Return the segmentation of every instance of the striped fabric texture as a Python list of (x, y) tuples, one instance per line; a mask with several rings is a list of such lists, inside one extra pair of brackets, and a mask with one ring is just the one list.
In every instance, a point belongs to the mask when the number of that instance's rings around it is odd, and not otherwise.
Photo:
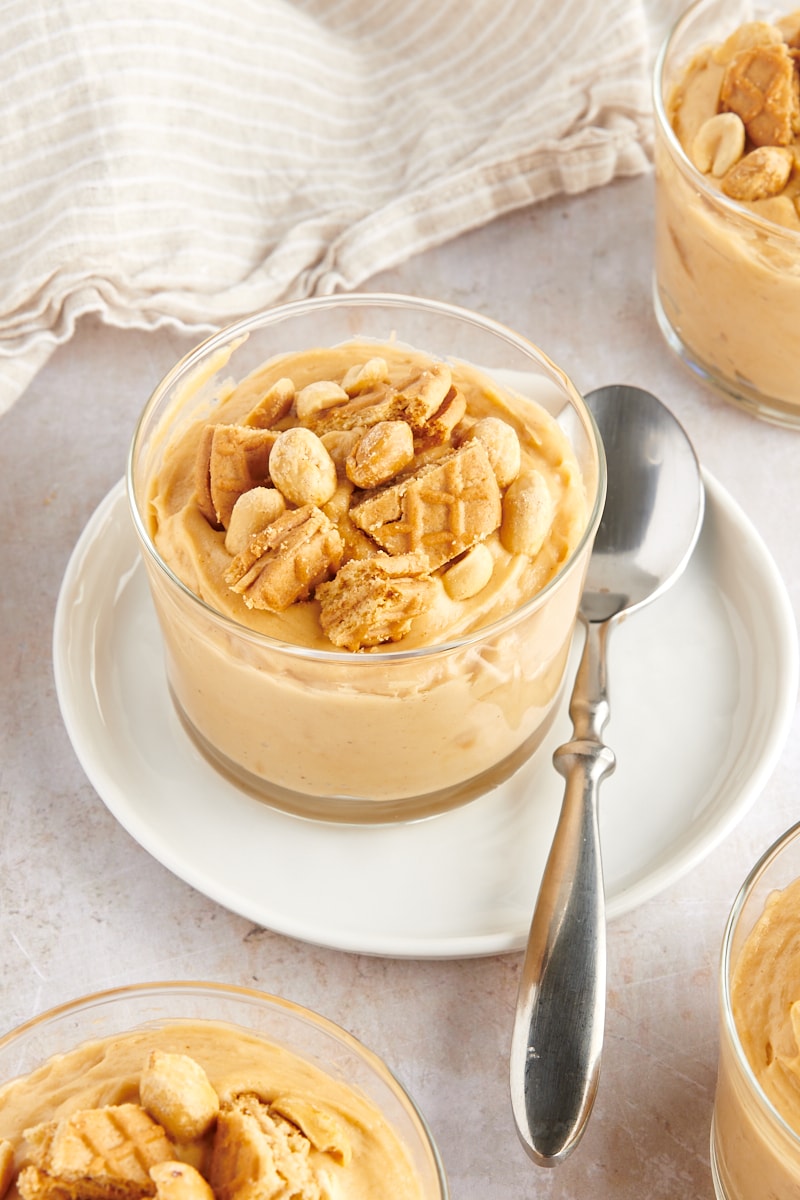
[(0, 0), (0, 412), (16, 399), (55, 346), (70, 336), (80, 315), (94, 312), (113, 325), (151, 329), (167, 323), (202, 333), (278, 300), (355, 288), (369, 276), (511, 209), (560, 193), (576, 193), (649, 168), (650, 136), (647, 34), (644, 13), (631, 0), (316, 0), (6, 0)]

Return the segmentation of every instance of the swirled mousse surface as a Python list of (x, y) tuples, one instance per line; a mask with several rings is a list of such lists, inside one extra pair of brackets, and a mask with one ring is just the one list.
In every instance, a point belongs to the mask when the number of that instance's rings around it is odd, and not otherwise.
[(9, 1200), (283, 1200), (372, 1200), (379, 1195), (397, 1200), (421, 1200), (421, 1187), (399, 1138), (372, 1104), (351, 1088), (286, 1049), (220, 1022), (186, 1021), (87, 1043), (0, 1089), (0, 1185)]
[(402, 345), (355, 342), (271, 359), (241, 381), (221, 387), (211, 410), (173, 430), (150, 482), (151, 535), (160, 555), (178, 577), (214, 609), (257, 631), (286, 642), (325, 650), (368, 651), (435, 645), (488, 624), (538, 592), (554, 577), (581, 538), (587, 522), (587, 502), (581, 474), (568, 438), (544, 408), (501, 387), (471, 366), (439, 362)]
[(724, 42), (703, 48), (693, 59), (668, 101), (668, 114), (674, 130), (688, 157), (713, 187), (767, 220), (800, 232), (800, 192), (800, 88), (798, 70), (800, 47), (800, 9), (775, 22), (753, 21), (736, 27)]
[(792, 1128), (800, 1135), (800, 954), (800, 879), (769, 896), (763, 912), (747, 939), (736, 961), (731, 981), (731, 1002), (734, 1021), (746, 1057), (764, 1093)]

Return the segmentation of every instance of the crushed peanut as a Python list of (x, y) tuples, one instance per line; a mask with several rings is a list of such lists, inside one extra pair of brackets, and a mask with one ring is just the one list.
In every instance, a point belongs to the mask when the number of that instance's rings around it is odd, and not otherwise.
[(257, 486), (240, 495), (233, 508), (225, 537), (225, 548), (233, 557), (244, 551), (254, 533), (259, 533), (285, 512), (286, 502), (281, 492), (275, 487)]
[(322, 434), (320, 439), (333, 460), (340, 478), (346, 478), (346, 461), (365, 432), (361, 427), (346, 430), (333, 430)]
[(720, 178), (740, 160), (744, 152), (746, 137), (746, 129), (740, 116), (732, 111), (714, 114), (701, 125), (692, 143), (691, 155), (694, 165), (702, 172)]
[(365, 489), (377, 487), (391, 479), (410, 463), (414, 457), (414, 441), (410, 426), (405, 421), (384, 421), (370, 427), (356, 442), (346, 460), (345, 467), (347, 476), (355, 486)]
[(500, 537), (504, 546), (510, 553), (536, 555), (548, 533), (554, 517), (555, 506), (546, 481), (540, 472), (534, 470), (518, 476), (504, 495)]
[(793, 165), (794, 157), (790, 149), (777, 146), (762, 146), (748, 153), (726, 173), (721, 182), (722, 191), (731, 198), (742, 201), (754, 201), (778, 196), (787, 184)]
[(518, 436), (512, 427), (507, 422), (495, 417), (486, 417), (477, 421), (467, 432), (465, 440), (474, 438), (480, 440), (485, 448), (500, 488), (506, 488), (512, 483), (519, 473), (521, 465), (521, 450)]
[(244, 425), (260, 428), (270, 428), (283, 418), (290, 409), (295, 398), (295, 389), (293, 381), (287, 378), (281, 378), (273, 384), (246, 417)]
[(338, 384), (333, 381), (317, 381), (307, 385), (296, 394), (295, 403), (298, 417), (302, 420), (324, 410), (338, 405), (345, 402), (349, 399), (348, 393)]
[(156, 1187), (156, 1200), (215, 1200), (213, 1190), (199, 1171), (189, 1164), (181, 1161), (167, 1161), (151, 1166), (149, 1173)]
[(335, 464), (319, 437), (309, 429), (300, 426), (288, 429), (278, 434), (270, 456), (269, 471), (272, 482), (290, 503), (298, 505), (312, 504), (319, 506), (328, 501), (336, 490), (337, 476)]
[(384, 358), (375, 356), (362, 365), (356, 364), (347, 369), (343, 377), (341, 387), (352, 397), (362, 392), (371, 390), (381, 383), (387, 382), (389, 377), (388, 366)]
[(488, 583), (493, 573), (494, 561), (490, 551), (484, 542), (479, 542), (460, 559), (447, 568), (443, 577), (445, 589), (450, 597), (455, 600), (466, 600), (479, 593)]
[(446, 443), (466, 413), (466, 401), (463, 395), (452, 386), (439, 408), (424, 423), (421, 430), (421, 436), (427, 444), (436, 446)]
[(166, 1131), (172, 1139), (180, 1142), (193, 1140), (203, 1136), (214, 1122), (219, 1110), (219, 1101), (202, 1067), (194, 1060), (186, 1055), (153, 1050), (141, 1074), (139, 1086), (141, 1105)]
[(439, 411), (449, 395), (452, 384), (451, 369), (444, 364), (437, 363), (419, 373), (402, 386), (401, 391), (404, 401), (405, 418), (414, 430), (418, 432), (424, 429), (428, 421)]

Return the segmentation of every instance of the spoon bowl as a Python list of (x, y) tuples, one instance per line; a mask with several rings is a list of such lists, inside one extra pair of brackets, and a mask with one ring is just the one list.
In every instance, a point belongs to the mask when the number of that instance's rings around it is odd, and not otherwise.
[(596, 536), (583, 593), (581, 611), (586, 620), (597, 622), (632, 613), (664, 592), (682, 572), (694, 548), (703, 515), (703, 492), (697, 458), (684, 430), (665, 406), (647, 391), (627, 385), (611, 385), (590, 393), (584, 398), (599, 427), (608, 462), (607, 496), (603, 517)]
[(554, 766), (566, 778), (564, 799), (536, 903), (523, 964), (512, 1037), (510, 1071), (512, 1110), (519, 1135), (529, 1156), (540, 1166), (553, 1166), (565, 1159), (578, 1143), (590, 1115), (598, 1085), (605, 1015), (605, 910), (598, 814), (599, 785), (616, 767), (615, 753), (601, 740), (609, 715), (605, 651), (612, 627), (661, 594), (679, 577), (690, 559), (700, 531), (704, 508), (704, 491), (698, 461), (685, 431), (668, 409), (651, 393), (626, 385), (610, 385), (585, 396), (599, 429), (607, 460), (608, 486), (606, 504), (590, 558), (579, 614), (586, 636), (570, 703), (573, 738), (554, 752)]

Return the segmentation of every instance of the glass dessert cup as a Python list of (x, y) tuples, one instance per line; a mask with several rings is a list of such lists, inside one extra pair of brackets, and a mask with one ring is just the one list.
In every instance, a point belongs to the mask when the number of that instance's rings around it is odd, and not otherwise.
[(695, 53), (704, 47), (721, 43), (745, 21), (774, 18), (790, 10), (758, 3), (730, 3), (726, 0), (699, 0), (679, 19), (659, 53), (654, 72), (655, 156), (655, 230), (654, 303), (657, 320), (667, 342), (689, 367), (742, 409), (771, 423), (788, 428), (800, 428), (800, 380), (794, 362), (794, 345), (800, 318), (800, 232), (766, 219), (721, 192), (693, 165), (672, 128), (669, 115), (669, 97)]
[[(399, 1144), (398, 1149), (417, 1184), (415, 1200), (446, 1200), (450, 1193), (439, 1154), (426, 1123), (408, 1094), (383, 1062), (349, 1033), (320, 1015), (284, 999), (242, 987), (210, 982), (167, 981), (128, 986), (89, 995), (42, 1013), (0, 1037), (0, 1093), (13, 1081), (21, 1080), (84, 1045), (138, 1031), (154, 1031), (172, 1023), (221, 1023), (228, 1030), (264, 1039), (313, 1067), (353, 1091), (379, 1114)], [(63, 1102), (71, 1089), (62, 1082), (58, 1095)], [(74, 1083), (80, 1088), (85, 1077), (79, 1074)]]
[[(570, 380), (526, 339), (481, 316), (443, 304), (401, 296), (355, 295), (297, 302), (253, 316), (212, 337), (179, 362), (156, 389), (143, 413), (131, 444), (127, 492), (163, 639), (169, 688), (184, 727), (211, 764), (242, 788), (273, 806), (303, 817), (353, 823), (417, 819), (460, 805), (502, 782), (534, 752), (551, 724), (562, 686), (584, 578), (605, 494), (605, 463), (594, 420)], [(558, 573), (538, 594), (487, 626), (439, 645), (365, 653), (313, 648), (270, 638), (215, 610), (185, 585), (162, 559), (150, 533), (147, 490), (173, 432), (209, 409), (222, 379), (240, 379), (274, 356), (354, 341), (396, 341), (436, 358), (476, 364), (491, 380), (510, 380), (516, 398), (534, 401), (556, 418), (572, 445), (585, 484), (587, 517), (582, 534)]]
[(782, 1116), (766, 1094), (748, 1060), (733, 1013), (732, 980), (743, 945), (762, 914), (769, 896), (800, 879), (800, 824), (796, 824), (761, 857), (745, 881), (733, 905), (723, 937), (720, 967), (720, 1054), (711, 1139), (711, 1167), (717, 1200), (789, 1200), (800, 1194), (800, 1135)]

